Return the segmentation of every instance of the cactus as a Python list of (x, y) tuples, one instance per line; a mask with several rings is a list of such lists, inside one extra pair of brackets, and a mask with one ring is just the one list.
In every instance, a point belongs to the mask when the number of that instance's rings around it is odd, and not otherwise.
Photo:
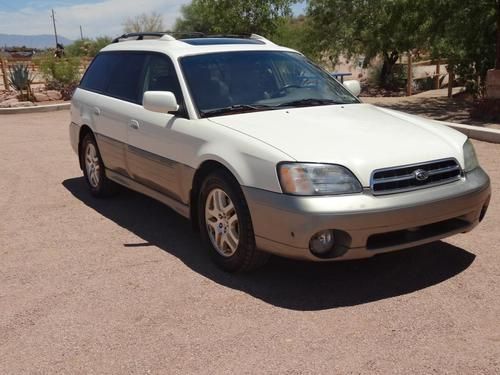
[(9, 68), (9, 75), (8, 80), (11, 86), (20, 93), (21, 97), (23, 96), (23, 90), (25, 90), (27, 99), (30, 100), (32, 95), (31, 90), (31, 85), (33, 81), (33, 75), (30, 71), (28, 65), (22, 64), (16, 64)]

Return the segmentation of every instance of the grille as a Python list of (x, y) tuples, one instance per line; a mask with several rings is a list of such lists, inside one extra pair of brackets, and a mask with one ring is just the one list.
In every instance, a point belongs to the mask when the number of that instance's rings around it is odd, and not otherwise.
[(418, 164), (382, 169), (373, 172), (371, 182), (371, 187), (373, 194), (378, 195), (414, 190), (451, 182), (461, 179), (462, 171), (458, 163), (455, 159), (441, 160)]
[(367, 244), (367, 250), (375, 250), (412, 243), (434, 237), (439, 237), (465, 230), (470, 227), (471, 223), (460, 218), (454, 218), (443, 221), (426, 225), (416, 228), (396, 231), (371, 235), (368, 239)]

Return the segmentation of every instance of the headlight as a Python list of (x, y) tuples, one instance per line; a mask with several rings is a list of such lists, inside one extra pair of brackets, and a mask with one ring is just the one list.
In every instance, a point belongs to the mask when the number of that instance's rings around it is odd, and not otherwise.
[(468, 172), (473, 170), (479, 166), (479, 164), (475, 151), (474, 147), (470, 140), (467, 140), (464, 145), (463, 147), (465, 168), (464, 167), (465, 172)]
[(290, 194), (307, 196), (316, 195), (329, 195), (340, 194), (357, 193), (362, 191), (362, 186), (353, 174), (348, 170), (342, 166), (325, 164), (299, 163), (283, 163), (278, 166), (278, 173), (283, 192)]

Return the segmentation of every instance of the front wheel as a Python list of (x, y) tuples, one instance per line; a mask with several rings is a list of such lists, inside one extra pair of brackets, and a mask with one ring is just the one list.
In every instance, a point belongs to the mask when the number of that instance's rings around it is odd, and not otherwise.
[(216, 263), (225, 270), (231, 272), (246, 271), (254, 269), (264, 264), (270, 256), (256, 249), (254, 234), (249, 211), (241, 189), (230, 175), (223, 171), (218, 171), (205, 178), (200, 191), (199, 208), (199, 224), (202, 237)]

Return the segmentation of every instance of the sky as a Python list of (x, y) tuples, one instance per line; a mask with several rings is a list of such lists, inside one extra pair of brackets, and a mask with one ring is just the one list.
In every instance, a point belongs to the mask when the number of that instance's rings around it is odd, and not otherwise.
[[(109, 0), (68, 0), (64, 1), (58, 0), (0, 0), (0, 34), (19, 34), (24, 35), (53, 34), (52, 22), (50, 16), (51, 9), (54, 9), (58, 34), (74, 40), (80, 37), (79, 25), (82, 26), (84, 36), (92, 38), (99, 36), (115, 36), (122, 33), (122, 23), (126, 18), (135, 16), (141, 13), (155, 11), (163, 15), (164, 24), (166, 29), (170, 29), (179, 15), (181, 6), (190, 2), (189, 0), (143, 0), (139, 1)], [(293, 6), (294, 13), (299, 14), (305, 9), (305, 2)]]

